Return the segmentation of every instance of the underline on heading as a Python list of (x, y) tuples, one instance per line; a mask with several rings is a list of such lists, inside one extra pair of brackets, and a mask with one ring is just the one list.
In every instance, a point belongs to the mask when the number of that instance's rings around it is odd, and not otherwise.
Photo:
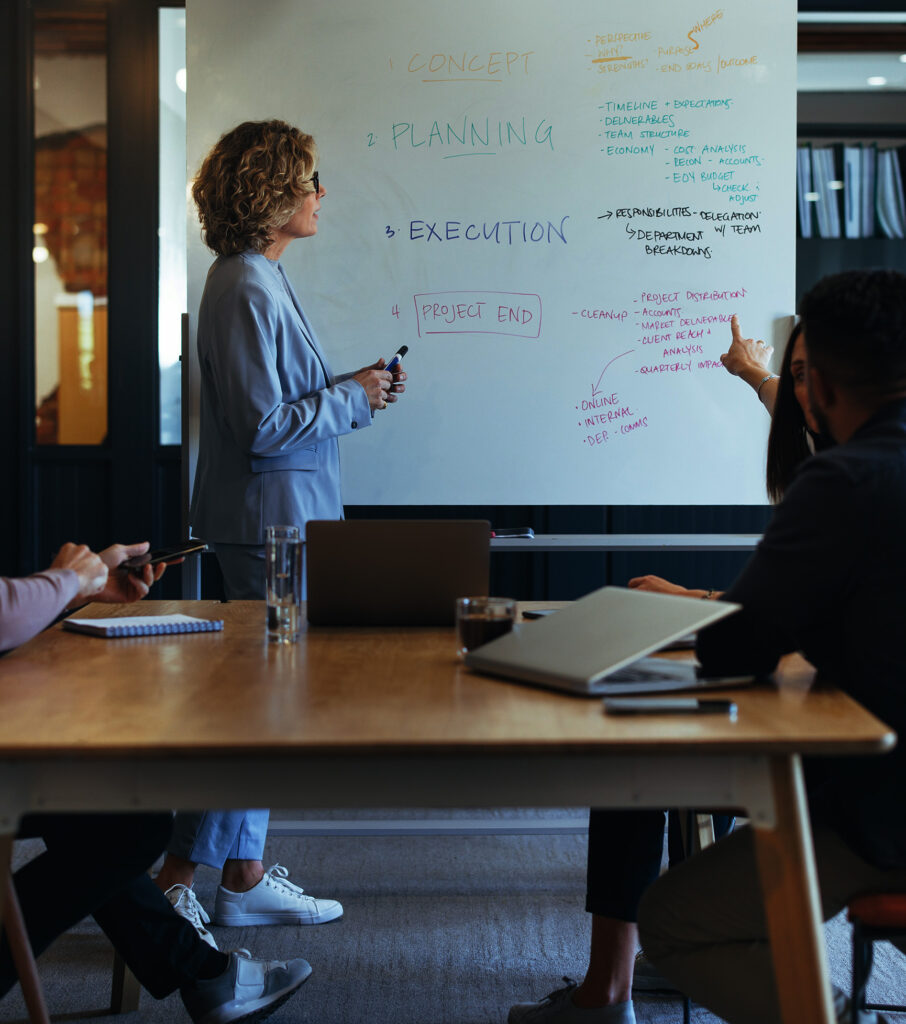
[(592, 61), (592, 63), (600, 63), (613, 61), (628, 60), (633, 59), (628, 56), (618, 56), (620, 57), (597, 58)]
[(469, 153), (453, 154), (443, 157), (443, 159), (450, 159), (463, 157), (482, 156), (497, 156), (496, 152), (492, 152), (488, 153), (484, 152), (477, 152), (475, 153)]
[(469, 78), (457, 79), (438, 79), (424, 79), (421, 81), (425, 84), (441, 83), (460, 82), (484, 82), (494, 84), (502, 84), (502, 79), (479, 78), (473, 79)]

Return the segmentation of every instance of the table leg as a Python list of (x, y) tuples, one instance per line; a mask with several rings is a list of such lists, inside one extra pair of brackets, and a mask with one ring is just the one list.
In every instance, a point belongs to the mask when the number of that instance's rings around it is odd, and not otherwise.
[(835, 1020), (828, 976), (821, 908), (800, 758), (793, 756), (771, 758), (771, 777), (777, 825), (773, 828), (756, 827), (754, 831), (758, 864), (782, 1017), (786, 1024), (832, 1024)]

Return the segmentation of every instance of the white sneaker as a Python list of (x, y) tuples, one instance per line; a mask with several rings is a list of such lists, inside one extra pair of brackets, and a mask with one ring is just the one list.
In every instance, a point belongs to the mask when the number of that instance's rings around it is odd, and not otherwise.
[(201, 938), (214, 949), (218, 949), (215, 939), (205, 926), (211, 919), (196, 897), (193, 888), (177, 883), (166, 890), (165, 895), (176, 912), (193, 926)]
[(247, 949), (231, 953), (229, 964), (221, 976), (208, 980), (198, 980), (180, 990), (183, 1002), (194, 1024), (250, 1024), (264, 1019), (285, 1002), (310, 976), (312, 967), (302, 958), (284, 962), (252, 959)]
[(314, 898), (305, 894), (303, 889), (288, 881), (288, 870), (276, 863), (266, 872), (260, 882), (249, 891), (242, 893), (231, 892), (222, 886), (218, 887), (214, 910), (214, 922), (219, 925), (238, 926), (280, 924), (298, 924), (311, 925), (324, 923), (342, 917), (343, 909), (340, 903), (334, 900)]

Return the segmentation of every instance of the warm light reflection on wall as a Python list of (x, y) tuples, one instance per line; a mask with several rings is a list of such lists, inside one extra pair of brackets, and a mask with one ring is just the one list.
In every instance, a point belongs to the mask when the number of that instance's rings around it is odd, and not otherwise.
[(94, 297), (90, 291), (84, 290), (77, 295), (78, 326), (77, 339), (79, 388), (83, 391), (90, 392), (94, 386), (94, 382), (92, 370), (95, 356), (94, 327)]
[(107, 209), (107, 1), (70, 0), (65, 4), (43, 0), (29, 0), (33, 9), (34, 143), (33, 261), (35, 286), (34, 331), (35, 438), (38, 445), (95, 445), (103, 443), (107, 433), (107, 274), (108, 252)]
[(42, 223), (36, 223), (33, 227), (33, 249), (32, 254), (34, 263), (43, 263), (48, 259), (50, 254), (45, 242), (45, 236), (48, 230), (47, 225)]

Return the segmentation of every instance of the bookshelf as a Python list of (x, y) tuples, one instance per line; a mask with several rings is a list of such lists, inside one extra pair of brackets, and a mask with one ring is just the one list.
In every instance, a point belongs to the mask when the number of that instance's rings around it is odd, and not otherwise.
[[(844, 186), (835, 190), (834, 200), (838, 203), (840, 237), (821, 237), (816, 210), (812, 210), (812, 237), (797, 237), (797, 299), (823, 276), (850, 269), (884, 267), (906, 271), (906, 239), (888, 237), (891, 203), (887, 201), (885, 217), (886, 229), (880, 222), (877, 210), (877, 182), (869, 201), (864, 192), (870, 187), (863, 174), (856, 175), (860, 195), (858, 201), (863, 207), (868, 200), (874, 214), (870, 232), (863, 232), (864, 218), (860, 218), (858, 237), (846, 237), (847, 200), (851, 205), (857, 201), (852, 191), (855, 178), (845, 172), (846, 152), (867, 151), (874, 156), (874, 176), (878, 168), (877, 154), (889, 151), (886, 185), (893, 183), (890, 174), (894, 169), (900, 176), (900, 188), (906, 187), (906, 129), (902, 114), (906, 93), (886, 89), (879, 92), (800, 92), (798, 99), (798, 138), (800, 146), (810, 146), (811, 150), (828, 149), (833, 155), (834, 168), (833, 179)], [(884, 46), (891, 53), (906, 41), (898, 32)], [(797, 175), (797, 211), (800, 205), (801, 175)], [(874, 44), (880, 48), (880, 37)], [(846, 185), (852, 189), (847, 196)]]

